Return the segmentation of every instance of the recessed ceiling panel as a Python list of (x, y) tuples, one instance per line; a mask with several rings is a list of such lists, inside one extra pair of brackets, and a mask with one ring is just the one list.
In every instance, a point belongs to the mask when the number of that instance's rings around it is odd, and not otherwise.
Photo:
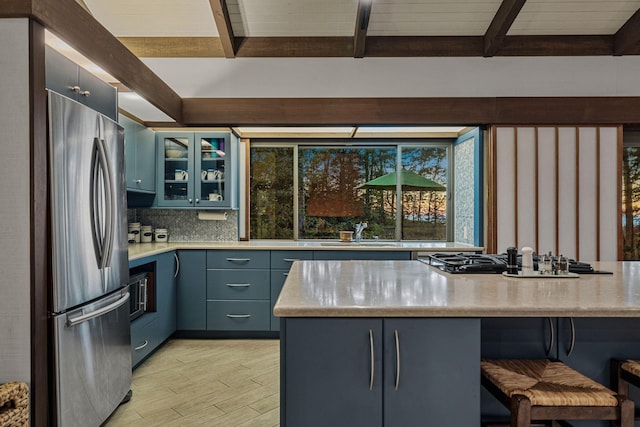
[(498, 0), (373, 0), (370, 20), (367, 34), (371, 36), (476, 36), (483, 35), (489, 26), (502, 1)]
[(640, 6), (640, 0), (528, 0), (524, 5), (509, 31), (507, 35), (610, 35), (616, 33)]
[(350, 36), (354, 34), (357, 6), (357, 0), (232, 0), (227, 2), (233, 29), (235, 36), (267, 37), (288, 36)]
[(210, 5), (208, 0), (84, 0), (94, 17), (113, 34), (118, 37), (155, 37), (188, 36), (210, 37), (218, 35)]

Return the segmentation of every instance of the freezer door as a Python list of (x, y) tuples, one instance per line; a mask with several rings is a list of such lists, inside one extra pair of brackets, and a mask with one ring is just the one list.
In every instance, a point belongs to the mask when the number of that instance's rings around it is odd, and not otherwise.
[(130, 389), (131, 381), (130, 326), (129, 318), (128, 287), (94, 303), (54, 317), (54, 348), (56, 384), (56, 409), (57, 425), (67, 427), (101, 425), (117, 407)]
[(115, 122), (76, 102), (53, 92), (49, 92), (49, 133), (50, 157), (53, 270), (54, 275), (52, 312), (56, 313), (75, 307), (107, 294), (127, 284), (128, 276), (126, 214), (126, 201), (123, 130)]

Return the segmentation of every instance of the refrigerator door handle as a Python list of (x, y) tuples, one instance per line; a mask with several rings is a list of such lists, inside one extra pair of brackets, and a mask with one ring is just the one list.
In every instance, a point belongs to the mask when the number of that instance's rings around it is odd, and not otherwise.
[[(92, 205), (91, 218), (93, 229), (93, 239), (99, 269), (103, 269), (110, 266), (114, 240), (114, 218), (113, 211), (115, 204), (115, 192), (110, 161), (107, 154), (104, 140), (100, 138), (102, 128), (101, 117), (97, 119), (97, 132), (98, 136), (94, 138), (92, 162), (91, 185), (91, 200)], [(101, 205), (98, 194), (101, 187), (104, 193), (104, 207)], [(102, 184), (99, 178), (102, 177)]]
[(130, 297), (130, 293), (126, 291), (126, 294), (122, 297), (116, 301), (108, 305), (94, 311), (87, 313), (81, 315), (73, 318), (68, 318), (66, 323), (68, 327), (72, 327), (84, 322), (101, 316), (105, 314), (115, 310), (126, 303)]

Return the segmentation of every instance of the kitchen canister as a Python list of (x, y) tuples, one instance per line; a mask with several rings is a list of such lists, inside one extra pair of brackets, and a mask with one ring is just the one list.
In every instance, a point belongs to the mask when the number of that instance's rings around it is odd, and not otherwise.
[(158, 242), (168, 242), (168, 230), (166, 229), (160, 228), (156, 228), (155, 231), (155, 241)]
[(149, 243), (153, 241), (153, 227), (151, 226), (142, 226), (141, 229), (141, 242), (144, 243)]
[(129, 223), (128, 226), (128, 233), (134, 235), (134, 243), (140, 243), (141, 225), (138, 221), (137, 223)]

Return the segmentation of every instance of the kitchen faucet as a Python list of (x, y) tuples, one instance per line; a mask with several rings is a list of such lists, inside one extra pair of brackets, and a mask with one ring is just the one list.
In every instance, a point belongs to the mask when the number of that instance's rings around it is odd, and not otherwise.
[(361, 223), (357, 223), (355, 226), (355, 236), (354, 241), (357, 242), (361, 242), (362, 232), (368, 226), (366, 222), (362, 223), (361, 221)]

